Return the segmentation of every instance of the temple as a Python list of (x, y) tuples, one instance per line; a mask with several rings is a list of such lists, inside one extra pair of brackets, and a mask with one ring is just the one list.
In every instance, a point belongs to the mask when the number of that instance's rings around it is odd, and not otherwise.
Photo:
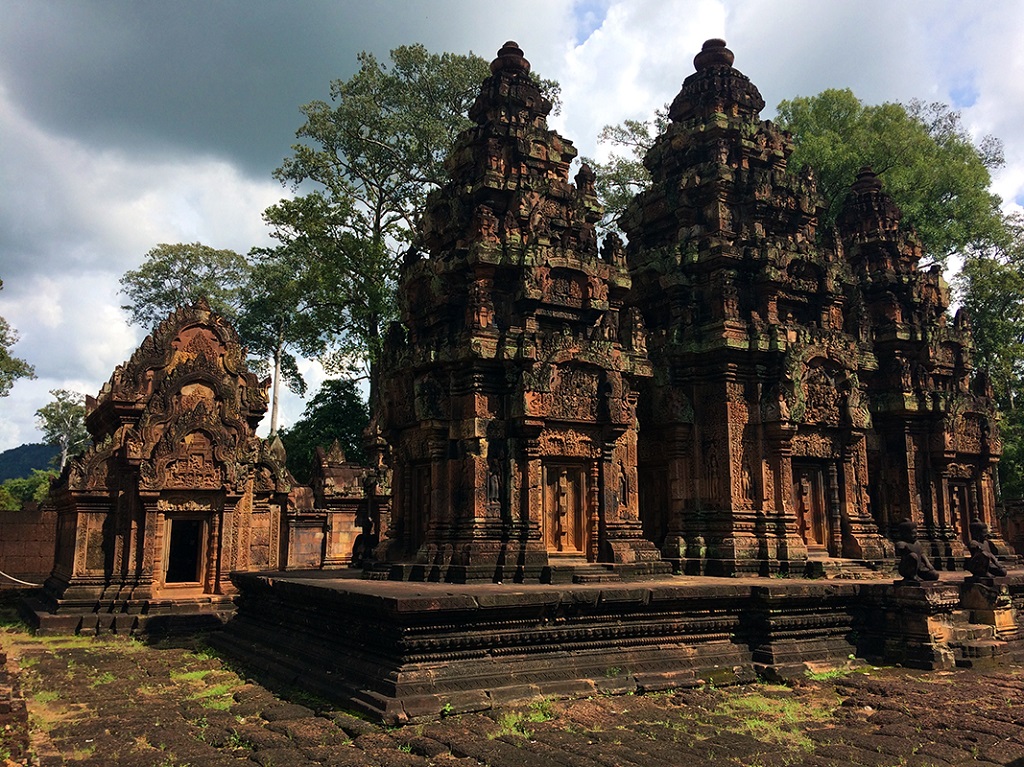
[(71, 461), (54, 489), (58, 515), (56, 563), (37, 613), (54, 625), (136, 627), (144, 619), (181, 612), (228, 614), (235, 586), (228, 574), (268, 570), (356, 568), (370, 578), (450, 581), (591, 583), (669, 574), (871, 575), (894, 567), (897, 531), (914, 527), (914, 555), (939, 569), (959, 569), (970, 549), (1011, 554), (996, 525), (996, 467), (1002, 448), (987, 376), (972, 371), (969, 320), (948, 314), (949, 292), (937, 266), (921, 269), (921, 246), (871, 168), (860, 170), (834, 225), (822, 225), (823, 207), (812, 170), (788, 168), (794, 139), (758, 115), (765, 104), (722, 40), (708, 40), (669, 110), (670, 123), (645, 158), (653, 182), (630, 204), (620, 222), (629, 246), (612, 233), (599, 242), (595, 175), (585, 163), (569, 181), (575, 147), (546, 125), (550, 107), (515, 42), (500, 49), (447, 163), (450, 181), (430, 196), (399, 276), (399, 313), (384, 342), (373, 418), (374, 466), (348, 463), (337, 445), (318, 451), (311, 488), (295, 484), (280, 442), (259, 440), (254, 431), (266, 409), (266, 384), (247, 371), (236, 331), (203, 304), (177, 311), (159, 326), (86, 408), (94, 447)]
[(995, 414), (982, 378), (971, 384), (970, 337), (963, 317), (947, 323), (948, 292), (937, 267), (919, 272), (920, 245), (900, 223), (900, 213), (870, 169), (864, 169), (850, 191), (836, 229), (819, 227), (823, 206), (811, 169), (789, 172), (792, 137), (758, 115), (764, 103), (756, 87), (732, 65), (734, 58), (722, 40), (709, 40), (669, 111), (670, 124), (644, 160), (653, 184), (632, 202), (622, 219), (632, 286), (626, 303), (642, 312), (653, 376), (640, 382), (638, 469), (644, 530), (679, 571), (711, 574), (805, 572), (809, 563), (846, 559), (874, 565), (893, 556), (890, 529), (904, 517), (916, 521), (935, 558), (951, 567), (968, 540), (970, 519), (994, 523), (993, 467), (1000, 456)]
[(382, 562), (395, 564), (392, 574), (462, 581), (549, 578), (561, 568), (605, 562), (637, 574), (658, 569), (659, 551), (642, 536), (637, 475), (636, 382), (651, 376), (640, 313), (623, 305), (631, 284), (621, 243), (612, 236), (599, 247), (595, 226), (601, 215), (591, 170), (584, 164), (571, 184), (568, 175), (576, 148), (545, 125), (551, 106), (529, 74), (530, 65), (514, 42), (501, 49), (469, 115), (476, 125), (460, 135), (448, 162), (452, 180), (429, 198), (420, 235), (426, 254), (410, 251), (400, 277), (401, 325), (393, 326), (384, 351), (379, 417), (383, 435), (390, 445), (393, 495), (391, 528), (378, 553)]
[(148, 620), (188, 613), (220, 620), (232, 612), (235, 589), (229, 576), (235, 571), (275, 569), (282, 565), (281, 540), (291, 483), (280, 441), (268, 442), (255, 437), (255, 429), (267, 409), (267, 385), (246, 369), (244, 352), (232, 327), (203, 304), (177, 310), (147, 337), (128, 362), (118, 367), (97, 398), (88, 397), (86, 423), (94, 445), (70, 461), (52, 491), (58, 514), (55, 564), (36, 615), (43, 630), (137, 630)]

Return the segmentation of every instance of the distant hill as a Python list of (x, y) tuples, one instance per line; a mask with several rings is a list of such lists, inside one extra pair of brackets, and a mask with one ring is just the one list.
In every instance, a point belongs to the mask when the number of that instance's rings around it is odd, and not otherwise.
[(0, 452), (0, 483), (9, 479), (30, 476), (32, 469), (52, 469), (52, 460), (59, 455), (59, 449), (55, 446), (38, 443), (31, 443)]

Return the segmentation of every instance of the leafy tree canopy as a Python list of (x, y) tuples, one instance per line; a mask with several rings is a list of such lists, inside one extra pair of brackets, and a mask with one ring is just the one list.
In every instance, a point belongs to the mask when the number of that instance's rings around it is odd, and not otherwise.
[(85, 425), (85, 398), (83, 394), (64, 389), (54, 389), (49, 391), (54, 400), (36, 411), (37, 426), (43, 433), (45, 443), (56, 446), (60, 451), (57, 465), (58, 471), (63, 468), (69, 456), (82, 450), (88, 445), (90, 438)]
[(148, 252), (142, 265), (136, 270), (130, 270), (121, 277), (121, 293), (126, 296), (127, 303), (120, 308), (129, 313), (129, 322), (148, 329), (153, 328), (179, 306), (191, 306), (204, 297), (213, 310), (230, 319), (235, 319), (240, 303), (240, 290), (248, 276), (249, 265), (243, 256), (230, 250), (220, 250), (198, 243), (159, 244)]
[[(285, 245), (295, 244), (305, 256), (303, 282), (316, 294), (314, 305), (330, 335), (331, 352), (323, 360), (334, 373), (351, 374), (353, 366), (363, 366), (373, 388), (373, 363), (384, 328), (394, 316), (398, 260), (413, 240), (416, 223), (428, 192), (446, 181), (444, 162), (459, 132), (472, 125), (466, 116), (490, 70), (487, 60), (473, 54), (430, 53), (423, 45), (409, 45), (391, 50), (389, 62), (382, 62), (368, 52), (359, 54), (359, 69), (350, 79), (331, 82), (331, 102), (314, 101), (301, 108), (306, 121), (296, 132), (300, 142), (274, 175), (304, 195), (269, 208), (265, 215), (276, 236)], [(548, 97), (557, 104), (559, 87), (551, 81), (540, 81)]]
[(583, 159), (596, 173), (595, 187), (605, 210), (600, 226), (605, 229), (612, 228), (635, 196), (650, 184), (650, 174), (643, 162), (656, 137), (667, 129), (669, 104), (656, 110), (654, 118), (647, 120), (628, 119), (617, 125), (605, 125), (598, 136), (599, 143), (609, 145), (614, 149), (607, 162), (602, 163), (590, 158)]
[(40, 503), (46, 500), (49, 494), (50, 480), (58, 474), (54, 471), (34, 469), (28, 477), (9, 479), (0, 486), (0, 510), (20, 510), (25, 503), (32, 502)]
[(284, 383), (294, 393), (304, 397), (307, 387), (299, 369), (295, 352), (311, 356), (319, 355), (324, 349), (324, 334), (317, 323), (318, 317), (311, 310), (308, 287), (296, 276), (302, 272), (299, 254), (286, 252), (287, 247), (255, 249), (249, 253), (253, 264), (241, 296), (241, 304), (236, 327), (252, 358), (256, 369), (265, 372), (272, 367), (271, 434), (276, 434), (280, 383)]
[[(24, 360), (13, 356), (10, 352), (11, 347), (18, 341), (18, 334), (3, 317), (0, 317), (0, 397), (7, 396), (16, 380), (20, 378), (35, 378), (34, 368)], [(0, 291), (4, 284), (0, 279)]]
[(819, 186), (828, 206), (826, 224), (834, 221), (859, 168), (868, 165), (882, 178), (886, 190), (904, 212), (905, 221), (916, 229), (926, 253), (943, 264), (950, 253), (961, 252), (977, 241), (991, 241), (1001, 237), (1000, 199), (989, 191), (990, 170), (1004, 163), (1000, 141), (988, 135), (976, 145), (961, 123), (960, 114), (941, 103), (926, 104), (917, 100), (904, 104), (865, 105), (848, 89), (830, 89), (812, 97), (801, 97), (781, 102), (777, 109), (779, 127), (794, 133), (795, 147), (788, 169), (795, 173), (807, 164), (815, 170)]
[[(1024, 379), (1024, 216), (1007, 216), (1000, 236), (993, 241), (977, 243), (967, 250), (963, 267), (953, 282), (962, 306), (971, 318), (975, 348), (975, 365), (989, 372), (1000, 405), (1005, 411), (1019, 408)], [(1024, 436), (1024, 427), (1019, 432)]]
[(287, 451), (289, 469), (300, 482), (308, 483), (316, 448), (320, 446), (327, 448), (337, 439), (345, 453), (347, 459), (356, 462), (364, 461), (366, 457), (363, 445), (363, 432), (369, 422), (369, 411), (358, 390), (354, 380), (332, 379), (324, 382), (320, 389), (307, 405), (302, 417), (290, 428), (281, 430), (279, 435)]
[[(989, 135), (976, 144), (961, 123), (960, 114), (943, 104), (913, 101), (908, 104), (865, 105), (849, 90), (831, 89), (812, 97), (802, 97), (781, 102), (777, 109), (779, 126), (794, 133), (795, 147), (788, 169), (795, 173), (807, 164), (815, 170), (819, 188), (828, 204), (824, 224), (833, 223), (860, 167), (870, 165), (882, 178), (886, 189), (905, 213), (905, 221), (915, 227), (929, 256), (943, 263), (951, 253), (963, 251), (978, 241), (993, 241), (1003, 236), (998, 197), (989, 192), (990, 170), (1004, 163), (1000, 141)], [(606, 225), (615, 221), (635, 194), (647, 187), (650, 177), (642, 162), (655, 137), (667, 128), (667, 108), (662, 107), (651, 120), (630, 120), (603, 128), (599, 140), (615, 149), (607, 163), (588, 161), (598, 175), (597, 189), (607, 211)]]

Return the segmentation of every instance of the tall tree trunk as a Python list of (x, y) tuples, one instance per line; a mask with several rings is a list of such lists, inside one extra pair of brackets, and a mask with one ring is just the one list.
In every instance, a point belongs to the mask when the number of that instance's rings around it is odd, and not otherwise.
[(274, 368), (272, 386), (270, 438), (274, 437), (277, 432), (278, 415), (279, 405), (279, 395), (281, 368), (281, 363), (283, 352), (283, 344), (280, 333), (274, 355)]

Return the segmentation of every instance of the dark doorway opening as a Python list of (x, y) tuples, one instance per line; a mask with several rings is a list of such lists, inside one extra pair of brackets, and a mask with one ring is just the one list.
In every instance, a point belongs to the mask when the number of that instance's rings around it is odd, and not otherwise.
[(173, 519), (170, 524), (166, 575), (164, 583), (190, 583), (199, 582), (202, 562), (202, 536), (204, 525), (203, 521), (198, 519)]

